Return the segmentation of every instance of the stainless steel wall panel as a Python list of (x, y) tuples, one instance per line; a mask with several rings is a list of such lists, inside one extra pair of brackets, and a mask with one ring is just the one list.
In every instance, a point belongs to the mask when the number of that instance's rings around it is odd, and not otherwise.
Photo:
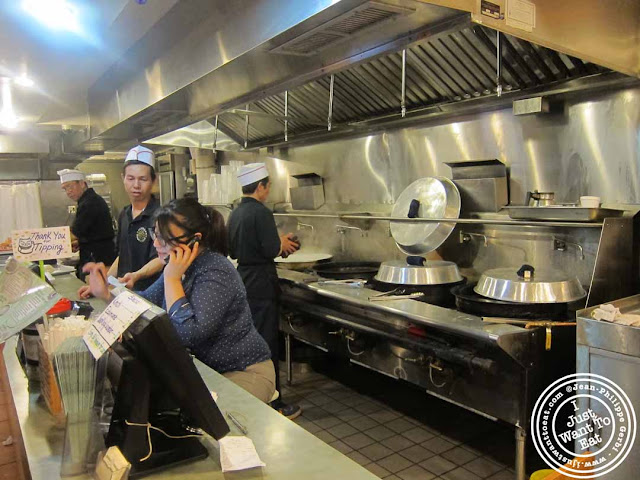
[[(528, 190), (554, 191), (558, 202), (576, 201), (580, 195), (598, 195), (606, 205), (640, 204), (640, 89), (636, 88), (568, 102), (562, 111), (544, 115), (514, 116), (511, 109), (466, 116), (449, 123), (410, 128), (304, 146), (290, 146), (285, 150), (271, 149), (274, 156), (307, 165), (324, 178), (326, 204), (317, 211), (369, 212), (389, 214), (398, 195), (417, 178), (435, 175), (452, 176), (445, 162), (497, 158), (509, 167), (509, 184), (512, 204), (522, 204)], [(463, 274), (474, 280), (484, 269), (528, 263), (544, 268), (556, 268), (575, 273), (585, 286), (591, 283), (600, 236), (600, 229), (534, 228), (502, 226), (458, 226), (439, 252), (447, 259), (459, 263)], [(388, 222), (375, 222), (364, 238), (355, 230), (342, 236), (336, 233), (336, 220), (304, 218), (300, 221), (315, 224), (315, 232), (301, 231), (306, 246), (334, 254), (336, 259), (385, 260), (403, 257), (388, 232)], [(581, 259), (576, 247), (568, 247), (566, 251), (554, 251), (553, 237), (578, 244), (583, 248), (585, 259)], [(479, 233), (487, 237), (487, 246), (477, 237), (468, 243), (460, 244), (460, 231)]]

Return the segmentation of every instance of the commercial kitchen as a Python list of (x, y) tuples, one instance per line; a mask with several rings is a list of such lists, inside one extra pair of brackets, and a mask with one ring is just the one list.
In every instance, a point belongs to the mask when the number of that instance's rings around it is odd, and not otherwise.
[[(614, 480), (640, 477), (634, 412), (640, 411), (639, 362), (640, 258), (637, 214), (640, 209), (640, 3), (626, 0), (465, 0), (187, 0), (86, 2), (25, 0), (1, 3), (0, 82), (0, 243), (3, 273), (15, 269), (13, 231), (73, 225), (76, 206), (60, 187), (57, 171), (77, 168), (108, 206), (114, 222), (129, 203), (121, 175), (127, 150), (139, 144), (154, 151), (157, 177), (153, 192), (161, 205), (187, 196), (215, 209), (227, 220), (243, 195), (236, 177), (242, 166), (263, 161), (270, 176), (268, 207), (281, 234), (292, 233), (301, 245), (296, 253), (275, 259), (279, 284), (282, 399), (301, 405), (302, 415), (290, 421), (199, 361), (174, 367), (195, 399), (213, 392), (224, 433), (196, 441), (204, 459), (169, 468), (131, 471), (132, 478), (370, 478), (432, 480), (603, 478)], [(61, 384), (60, 363), (45, 372), (40, 336), (46, 319), (5, 340), (3, 353), (4, 433), (0, 478), (92, 478), (96, 456), (79, 466), (73, 462), (73, 420), (52, 407), (50, 388)], [(582, 374), (614, 386), (630, 417), (616, 440), (613, 427), (602, 430), (623, 453), (611, 467), (571, 469), (577, 460), (610, 448), (596, 433), (566, 449), (568, 457), (556, 464), (545, 449), (538, 409), (551, 389), (570, 377), (576, 386)], [(81, 302), (72, 258), (55, 258), (41, 287), (87, 310), (93, 321), (108, 305), (97, 297)], [(263, 463), (241, 473), (228, 473), (222, 439), (249, 437)], [(585, 394), (561, 404), (588, 413), (591, 430), (615, 408)], [(99, 380), (94, 408), (100, 412), (101, 448), (127, 445), (114, 442)], [(124, 337), (142, 344), (141, 327), (168, 316), (154, 306), (132, 323)], [(185, 411), (185, 400), (148, 356), (147, 366)], [(136, 441), (153, 455), (151, 424), (145, 421)], [(95, 364), (107, 376), (107, 358), (123, 358), (116, 345)], [(0, 327), (6, 328), (4, 298), (0, 295)], [(33, 341), (34, 351), (15, 355)]]

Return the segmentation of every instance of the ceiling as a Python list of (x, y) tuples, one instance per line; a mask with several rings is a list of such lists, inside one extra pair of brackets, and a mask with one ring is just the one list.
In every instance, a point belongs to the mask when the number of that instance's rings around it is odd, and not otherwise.
[(87, 92), (100, 76), (154, 25), (179, 0), (155, 0), (146, 2), (134, 0), (67, 0), (77, 8), (80, 27), (78, 33), (59, 30), (50, 30), (24, 11), (22, 0), (0, 0), (0, 77), (12, 77), (24, 74), (36, 83), (32, 88), (11, 84), (14, 111), (20, 120), (17, 130), (32, 130), (35, 125), (39, 130), (58, 129), (62, 126), (87, 125), (86, 102)]

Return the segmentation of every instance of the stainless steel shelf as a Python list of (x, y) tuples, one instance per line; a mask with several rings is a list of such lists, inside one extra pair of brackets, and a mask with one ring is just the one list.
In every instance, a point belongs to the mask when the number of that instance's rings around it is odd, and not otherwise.
[(603, 222), (570, 222), (548, 221), (522, 221), (507, 219), (503, 220), (499, 219), (477, 219), (455, 218), (415, 218), (380, 216), (370, 216), (329, 213), (319, 214), (291, 212), (289, 213), (274, 213), (274, 216), (283, 217), (298, 217), (324, 219), (357, 220), (384, 221), (388, 221), (412, 223), (438, 223), (443, 222), (447, 223), (481, 225), (503, 225), (526, 226), (553, 227), (586, 228), (602, 228)]

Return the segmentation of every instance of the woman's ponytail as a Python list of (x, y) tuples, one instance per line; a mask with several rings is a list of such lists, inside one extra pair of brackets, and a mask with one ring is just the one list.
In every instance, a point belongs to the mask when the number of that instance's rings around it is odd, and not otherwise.
[(207, 245), (210, 249), (219, 253), (224, 256), (228, 256), (228, 239), (226, 226), (222, 214), (216, 210), (210, 207), (203, 206), (206, 212), (206, 215), (209, 222), (207, 235), (208, 239)]

